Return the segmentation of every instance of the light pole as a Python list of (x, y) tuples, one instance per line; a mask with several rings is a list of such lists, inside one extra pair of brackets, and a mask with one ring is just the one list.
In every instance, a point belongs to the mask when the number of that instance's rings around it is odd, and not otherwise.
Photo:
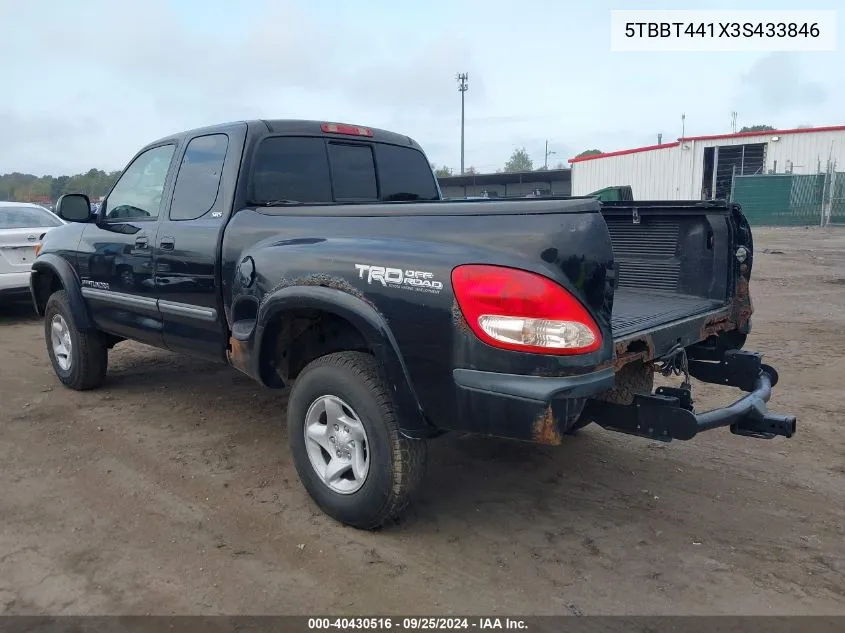
[(461, 94), (461, 146), (460, 169), (460, 173), (464, 174), (464, 156), (465, 142), (464, 138), (465, 134), (465, 94), (468, 89), (468, 73), (459, 73), (456, 77), (458, 84), (458, 89)]
[(554, 151), (550, 151), (549, 148), (549, 143), (546, 139), (545, 146), (545, 147), (544, 170), (548, 171), (548, 158), (550, 155), (554, 155), (557, 153)]

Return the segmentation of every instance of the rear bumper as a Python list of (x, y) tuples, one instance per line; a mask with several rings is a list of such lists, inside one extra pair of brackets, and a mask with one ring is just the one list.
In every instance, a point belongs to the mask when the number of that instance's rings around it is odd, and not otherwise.
[(480, 393), (484, 393), (537, 402), (545, 404), (556, 398), (568, 398), (587, 397), (613, 387), (614, 373), (612, 367), (600, 371), (581, 375), (561, 377), (548, 377), (497, 373), (466, 369), (454, 369), (453, 374), (455, 382), (460, 388)]
[(5, 298), (25, 298), (29, 296), (30, 292), (30, 271), (21, 272), (0, 273), (0, 297)]
[(614, 387), (614, 369), (610, 367), (603, 370), (575, 376), (553, 377), (507, 374), (464, 369), (453, 369), (453, 378), (456, 385), (461, 430), (546, 444), (560, 444), (565, 430), (581, 413), (589, 397)]
[(463, 415), (473, 417), (473, 423), (466, 425), (480, 432), (549, 444), (561, 443), (563, 432), (578, 418), (591, 420), (610, 430), (663, 441), (691, 439), (703, 431), (728, 426), (734, 434), (768, 439), (777, 436), (791, 437), (796, 431), (796, 417), (789, 415), (774, 415), (767, 412), (767, 403), (778, 380), (776, 369), (762, 363), (760, 354), (729, 349), (717, 362), (690, 360), (690, 374), (702, 381), (740, 388), (749, 393), (729, 406), (700, 413), (695, 413), (690, 392), (681, 389), (659, 388), (652, 394), (637, 394), (631, 404), (618, 404), (589, 398), (613, 387), (614, 375), (612, 368), (578, 376), (560, 377), (542, 377), (494, 373), (465, 369), (452, 370)]

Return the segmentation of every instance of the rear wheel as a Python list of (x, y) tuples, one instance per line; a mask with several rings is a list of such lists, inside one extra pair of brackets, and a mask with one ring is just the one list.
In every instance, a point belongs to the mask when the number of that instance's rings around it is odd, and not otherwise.
[(425, 473), (426, 441), (408, 439), (400, 434), (391, 397), (379, 374), (377, 363), (372, 356), (358, 352), (340, 352), (321, 357), (309, 364), (296, 379), (290, 396), (287, 415), (290, 447), (297, 471), (307, 491), (324, 512), (338, 521), (362, 529), (374, 529), (399, 516), (405, 509)]
[(96, 331), (82, 331), (78, 329), (71, 310), (66, 291), (62, 290), (51, 295), (45, 307), (45, 336), (49, 358), (57, 376), (64, 385), (75, 390), (86, 390), (100, 386), (106, 377), (108, 355), (107, 344), (102, 334)]

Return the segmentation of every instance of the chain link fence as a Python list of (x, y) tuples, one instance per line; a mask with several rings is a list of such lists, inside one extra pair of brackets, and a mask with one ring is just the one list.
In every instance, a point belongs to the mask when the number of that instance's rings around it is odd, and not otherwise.
[(827, 214), (827, 220), (826, 224), (832, 224), (845, 225), (845, 172), (833, 172), (833, 178), (829, 185), (830, 190), (829, 201), (829, 210)]
[(829, 224), (845, 224), (845, 172), (837, 172), (834, 165), (829, 165), (826, 171), (814, 174), (775, 173), (751, 175), (735, 175), (732, 180), (730, 200), (741, 204), (744, 213), (752, 225), (790, 226), (825, 226)]

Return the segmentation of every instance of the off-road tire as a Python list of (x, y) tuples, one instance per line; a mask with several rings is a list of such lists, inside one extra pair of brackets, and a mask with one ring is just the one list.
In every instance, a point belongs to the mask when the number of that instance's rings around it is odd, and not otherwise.
[[(105, 380), (108, 362), (108, 350), (106, 338), (101, 332), (95, 330), (87, 331), (79, 329), (72, 312), (66, 291), (61, 290), (52, 294), (46, 303), (44, 322), (46, 347), (53, 369), (62, 384), (74, 390), (89, 390), (100, 386)], [(51, 341), (51, 330), (53, 317), (59, 313), (67, 324), (71, 340), (70, 367), (64, 371), (58, 364)]]
[[(368, 354), (359, 352), (339, 352), (320, 357), (306, 366), (295, 381), (289, 399), (287, 417), (289, 446), (300, 480), (317, 505), (329, 516), (342, 523), (361, 529), (375, 529), (397, 518), (403, 513), (424, 476), (426, 461), (426, 441), (407, 438), (400, 434), (393, 403), (389, 391), (382, 378), (375, 358)], [(367, 433), (370, 465), (366, 480), (360, 489), (351, 494), (339, 494), (325, 485), (311, 464), (305, 444), (304, 427), (308, 410), (312, 403), (325, 395), (332, 395), (349, 404), (359, 417)]]

